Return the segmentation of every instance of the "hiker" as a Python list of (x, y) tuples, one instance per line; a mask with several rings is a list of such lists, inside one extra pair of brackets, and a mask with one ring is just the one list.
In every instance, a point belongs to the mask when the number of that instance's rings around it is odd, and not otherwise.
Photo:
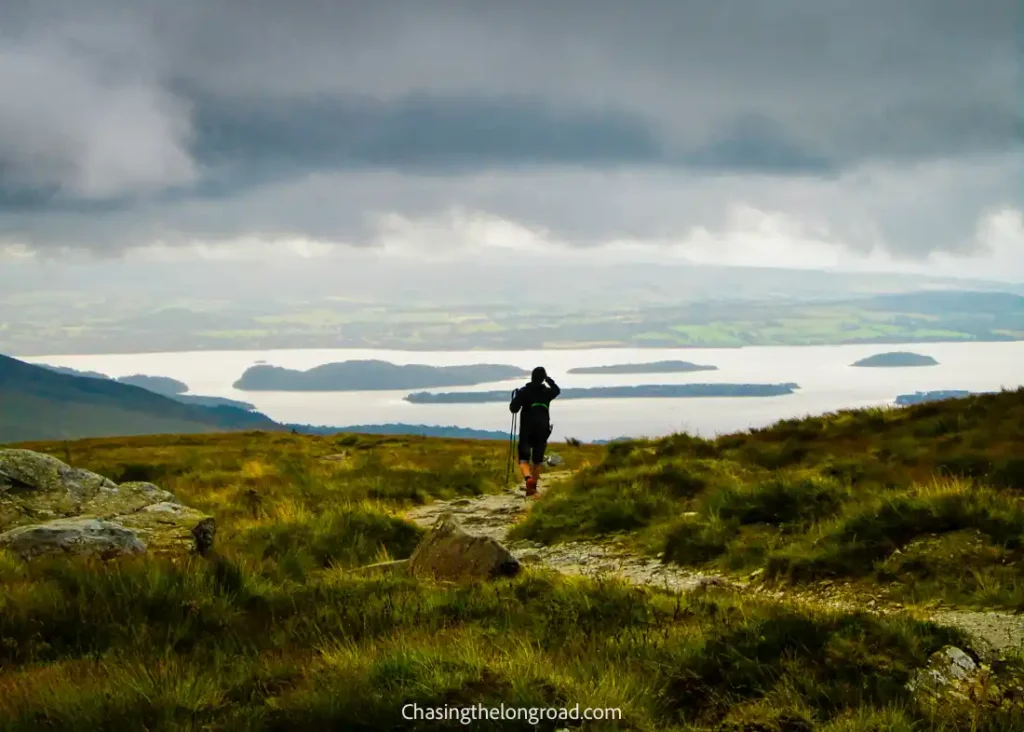
[(537, 484), (543, 462), (548, 439), (552, 431), (549, 412), (550, 402), (560, 394), (560, 389), (543, 367), (538, 366), (533, 370), (530, 382), (514, 392), (509, 408), (513, 414), (520, 412), (520, 428), (518, 444), (518, 457), (521, 470), (526, 483), (525, 490), (527, 496), (534, 496), (537, 492)]

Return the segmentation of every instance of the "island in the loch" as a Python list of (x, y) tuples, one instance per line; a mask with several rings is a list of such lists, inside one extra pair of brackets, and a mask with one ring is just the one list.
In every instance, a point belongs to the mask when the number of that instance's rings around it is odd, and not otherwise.
[(909, 352), (888, 352), (874, 355), (852, 363), (851, 367), (864, 367), (887, 368), (934, 366), (939, 364), (933, 357)]
[(672, 360), (635, 364), (620, 364), (590, 367), (578, 367), (567, 370), (568, 374), (645, 374), (684, 373), (718, 370), (718, 366), (696, 364), (684, 361)]
[(64, 375), (112, 381), (131, 386), (135, 386), (182, 403), (208, 407), (230, 407), (247, 411), (255, 411), (256, 407), (250, 403), (229, 398), (186, 394), (189, 388), (185, 383), (169, 377), (138, 374), (120, 377), (115, 379), (106, 374), (94, 371), (80, 371), (72, 368), (38, 364), (41, 367)]
[[(562, 389), (559, 399), (664, 398), (730, 397), (767, 397), (791, 394), (800, 387), (796, 383), (773, 384), (704, 384), (645, 385), (612, 387), (572, 388)], [(404, 399), (410, 403), (425, 404), (482, 403), (499, 402), (508, 402), (511, 397), (510, 391), (488, 391), (484, 392), (418, 392), (407, 395)]]
[(245, 391), (304, 391), (316, 392), (398, 390), (402, 389), (465, 386), (496, 382), (529, 376), (529, 372), (517, 367), (507, 365), (479, 364), (454, 366), (398, 365), (379, 360), (352, 360), (325, 364), (303, 371), (268, 365), (255, 365), (247, 369), (234, 384), (234, 388)]

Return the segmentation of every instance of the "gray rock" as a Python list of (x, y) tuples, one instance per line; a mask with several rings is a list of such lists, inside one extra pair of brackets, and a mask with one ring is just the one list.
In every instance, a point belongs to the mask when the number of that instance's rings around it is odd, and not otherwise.
[(939, 693), (971, 677), (979, 671), (979, 667), (971, 657), (964, 651), (953, 646), (948, 646), (930, 656), (928, 667), (918, 671), (906, 686), (911, 691)]
[(101, 490), (116, 490), (116, 485), (107, 478), (85, 470), (71, 467), (51, 456), (22, 449), (0, 449), (0, 531), (31, 523), (81, 514), (83, 504), (96, 497)]
[(162, 502), (146, 505), (138, 510), (142, 513), (163, 513), (178, 516), (183, 515), (194, 510), (176, 502), (168, 501), (160, 501)]
[(70, 467), (58, 459), (46, 454), (22, 449), (0, 449), (0, 472), (4, 477), (0, 479), (0, 492), (7, 488), (15, 492), (19, 489), (38, 492), (67, 493), (81, 500), (93, 496), (102, 487), (112, 488), (116, 485), (107, 478), (83, 469)]
[(521, 566), (519, 562), (502, 544), (492, 537), (471, 535), (462, 529), (450, 513), (444, 513), (425, 535), (409, 560), (409, 570), (414, 576), (448, 580), (479, 580), (513, 576), (519, 573)]
[(92, 498), (82, 503), (80, 509), (82, 514), (101, 516), (112, 516), (128, 514), (135, 511), (152, 509), (154, 505), (183, 507), (171, 493), (150, 483), (140, 482), (129, 482), (101, 488)]
[(212, 548), (215, 531), (214, 518), (182, 504), (169, 492), (147, 482), (129, 482), (119, 485), (100, 475), (70, 466), (51, 456), (27, 450), (0, 450), (0, 543), (27, 558), (48, 554), (82, 553), (106, 556), (144, 551), (161, 553), (194, 550), (204, 554)]
[(145, 552), (147, 547), (135, 532), (117, 523), (94, 518), (59, 519), (42, 524), (22, 526), (0, 534), (0, 546), (15, 552), (27, 559), (42, 555), (63, 554), (90, 554), (105, 556)]

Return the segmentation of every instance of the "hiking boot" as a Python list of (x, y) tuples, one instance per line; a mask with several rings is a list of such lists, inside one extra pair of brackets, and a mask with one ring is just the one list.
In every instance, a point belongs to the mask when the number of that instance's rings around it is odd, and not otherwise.
[(525, 491), (526, 496), (531, 496), (536, 495), (537, 491), (537, 480), (531, 477), (526, 480), (526, 484)]

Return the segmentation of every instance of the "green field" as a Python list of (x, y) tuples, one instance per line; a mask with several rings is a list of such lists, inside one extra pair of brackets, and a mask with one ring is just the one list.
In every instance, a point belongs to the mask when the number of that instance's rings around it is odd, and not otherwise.
[(331, 299), (300, 305), (269, 301), (255, 310), (181, 308), (139, 315), (139, 309), (82, 304), (69, 312), (68, 322), (36, 307), (23, 310), (17, 322), (5, 321), (0, 329), (0, 352), (26, 355), (51, 353), (56, 342), (65, 353), (222, 349), (342, 347), (449, 350), (575, 348), (597, 343), (607, 347), (726, 347), (958, 341), (1024, 340), (1024, 297), (978, 293), (927, 293), (916, 295), (874, 297), (833, 303), (740, 302), (704, 303), (625, 310), (574, 312), (570, 310), (539, 311), (532, 307), (395, 307), (341, 303)]

